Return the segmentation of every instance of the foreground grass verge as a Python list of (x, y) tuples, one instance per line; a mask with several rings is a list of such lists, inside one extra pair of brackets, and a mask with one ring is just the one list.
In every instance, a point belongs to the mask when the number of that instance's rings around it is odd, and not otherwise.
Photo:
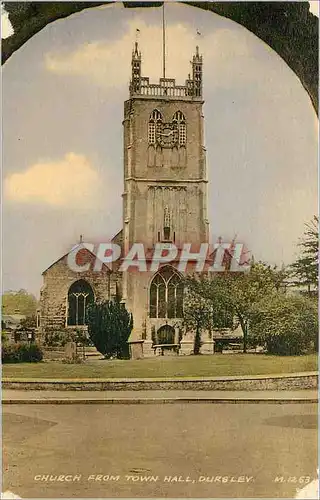
[(256, 354), (216, 354), (211, 355), (176, 357), (161, 357), (138, 360), (93, 360), (80, 364), (66, 364), (59, 362), (25, 363), (17, 364), (3, 364), (2, 369), (3, 378), (39, 378), (57, 379), (80, 378), (143, 378), (166, 377), (203, 377), (249, 375), (277, 374), (310, 371), (318, 370), (316, 354), (301, 356), (276, 356)]

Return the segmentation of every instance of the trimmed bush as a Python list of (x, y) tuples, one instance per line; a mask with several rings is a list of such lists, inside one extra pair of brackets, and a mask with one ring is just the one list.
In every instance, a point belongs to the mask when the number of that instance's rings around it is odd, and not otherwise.
[(2, 345), (2, 363), (9, 363), (32, 362), (37, 362), (42, 361), (43, 357), (43, 353), (41, 349), (37, 344), (33, 343), (30, 344), (23, 343), (19, 344), (8, 344)]
[(129, 347), (127, 342), (133, 327), (133, 320), (132, 315), (127, 310), (118, 296), (113, 300), (108, 300), (104, 302), (90, 304), (87, 311), (88, 329), (90, 338), (97, 350), (107, 358), (129, 359)]

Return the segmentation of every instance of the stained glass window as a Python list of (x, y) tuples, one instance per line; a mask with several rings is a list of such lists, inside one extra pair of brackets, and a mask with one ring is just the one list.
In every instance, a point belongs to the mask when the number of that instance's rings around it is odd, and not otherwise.
[(150, 318), (181, 318), (183, 315), (183, 296), (184, 288), (180, 276), (175, 269), (170, 266), (165, 266), (154, 276), (150, 288)]
[(87, 281), (83, 280), (79, 280), (74, 283), (71, 286), (68, 293), (68, 318), (67, 323), (69, 326), (86, 325), (86, 310), (88, 305), (94, 301), (94, 296), (93, 291), (91, 287)]

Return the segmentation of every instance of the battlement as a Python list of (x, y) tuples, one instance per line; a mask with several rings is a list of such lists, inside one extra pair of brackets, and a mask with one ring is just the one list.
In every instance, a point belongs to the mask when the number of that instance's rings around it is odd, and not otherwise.
[(130, 89), (130, 97), (150, 97), (162, 99), (165, 98), (182, 99), (184, 98), (188, 100), (191, 98), (202, 100), (202, 95), (196, 96), (194, 90), (195, 88), (193, 80), (186, 80), (186, 85), (177, 85), (174, 79), (165, 78), (161, 78), (159, 84), (150, 83), (149, 78), (147, 77), (141, 77), (139, 85), (133, 86), (131, 82)]
[(185, 85), (177, 85), (174, 78), (160, 78), (159, 83), (150, 83), (149, 77), (145, 77), (141, 75), (142, 61), (141, 56), (141, 52), (138, 51), (138, 45), (136, 41), (135, 49), (132, 54), (132, 75), (129, 88), (130, 98), (136, 97), (143, 98), (168, 99), (191, 100), (202, 100), (202, 56), (200, 56), (198, 47), (196, 47), (196, 55), (194, 55), (191, 63), (192, 67), (192, 77), (188, 74), (188, 78), (185, 82)]

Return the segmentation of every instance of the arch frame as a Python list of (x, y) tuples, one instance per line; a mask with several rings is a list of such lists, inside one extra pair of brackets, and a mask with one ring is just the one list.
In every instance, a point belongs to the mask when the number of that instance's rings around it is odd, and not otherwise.
[[(181, 3), (212, 12), (232, 20), (252, 32), (278, 54), (297, 75), (308, 94), (315, 110), (318, 115), (318, 62), (319, 28), (318, 19), (309, 11), (309, 2), (290, 2), (286, 1), (270, 2), (190, 2), (182, 1)], [(115, 3), (111, 1), (105, 2), (3, 2), (14, 30), (14, 34), (2, 41), (2, 64), (31, 37), (43, 29), (46, 25), (59, 19), (67, 17), (82, 10)], [(140, 8), (161, 7), (163, 2), (123, 2), (124, 8)]]

